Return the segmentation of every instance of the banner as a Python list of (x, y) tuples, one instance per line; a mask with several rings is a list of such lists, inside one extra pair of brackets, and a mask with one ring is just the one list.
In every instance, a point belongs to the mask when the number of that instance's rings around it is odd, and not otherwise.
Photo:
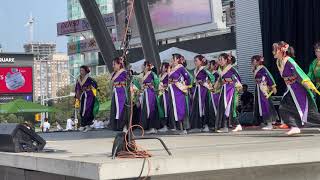
[[(57, 32), (58, 36), (66, 35), (80, 32), (87, 31), (91, 30), (90, 24), (86, 18), (82, 18), (84, 19), (80, 19), (62, 22), (57, 24)], [(107, 27), (115, 26), (115, 22), (114, 15), (113, 13), (109, 13), (102, 16)]]
[(86, 40), (78, 41), (70, 43), (68, 43), (68, 55), (72, 55), (74, 54), (86, 52), (99, 51), (99, 48), (95, 40), (96, 39), (88, 39)]
[(33, 91), (33, 80), (32, 67), (0, 67), (0, 94), (4, 94), (25, 93), (32, 93)]
[[(92, 39), (88, 39), (74, 42), (68, 43), (67, 47), (68, 49), (68, 55), (73, 55), (73, 54), (89, 52), (100, 51), (100, 50), (97, 43), (93, 37)], [(116, 40), (115, 34), (111, 34), (113, 42), (117, 41)]]

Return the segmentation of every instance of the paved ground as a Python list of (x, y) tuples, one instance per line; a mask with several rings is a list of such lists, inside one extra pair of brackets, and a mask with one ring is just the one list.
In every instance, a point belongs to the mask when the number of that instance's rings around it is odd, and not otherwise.
[[(273, 131), (255, 131), (251, 130), (238, 133), (222, 134), (208, 133), (190, 134), (186, 136), (166, 135), (161, 135), (161, 137), (166, 143), (172, 152), (173, 156), (168, 156), (158, 141), (148, 140), (137, 141), (139, 145), (148, 150), (154, 156), (149, 159), (151, 166), (146, 163), (144, 167), (143, 175), (147, 175), (147, 171), (150, 166), (150, 175), (154, 176), (179, 173), (210, 171), (226, 169), (279, 165), (284, 164), (313, 163), (320, 162), (320, 157), (318, 153), (320, 150), (320, 135), (317, 130), (308, 130), (304, 134), (293, 137), (288, 137), (284, 135), (284, 131), (277, 130)], [(111, 179), (136, 177), (140, 174), (144, 159), (119, 159), (113, 160), (110, 158), (113, 141), (116, 133), (108, 130), (102, 130), (100, 131), (92, 131), (87, 133), (77, 132), (66, 132), (41, 134), (47, 141), (46, 148), (53, 149), (55, 152), (41, 153), (24, 153), (20, 154), (0, 153), (0, 165), (14, 166), (15, 167), (66, 175), (91, 179)]]

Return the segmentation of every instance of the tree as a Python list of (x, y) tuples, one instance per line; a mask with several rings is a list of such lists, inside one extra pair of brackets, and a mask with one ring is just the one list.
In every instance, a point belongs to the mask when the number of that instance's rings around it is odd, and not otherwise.
[(95, 79), (98, 85), (99, 93), (98, 91), (97, 96), (100, 102), (102, 103), (107, 101), (111, 99), (112, 91), (113, 90), (112, 87), (111, 76), (108, 72), (107, 74), (101, 75), (96, 77)]
[[(60, 113), (55, 114), (55, 116), (51, 116), (51, 118), (56, 118), (50, 120), (54, 123), (57, 119), (62, 124), (64, 124), (67, 119), (74, 113), (74, 97), (70, 97), (68, 98), (60, 99), (56, 101), (52, 104), (52, 106), (63, 111)], [(107, 74), (100, 75), (93, 78), (97, 83), (98, 85), (98, 89), (97, 96), (101, 104), (111, 99), (112, 91), (112, 87), (111, 76), (108, 72)], [(70, 95), (71, 92), (74, 92), (75, 86), (76, 85), (68, 85), (58, 90), (57, 95), (58, 96), (66, 96)], [(98, 116), (103, 116), (100, 112)]]
[(18, 117), (14, 114), (9, 114), (6, 118), (7, 123), (23, 123), (23, 117)]

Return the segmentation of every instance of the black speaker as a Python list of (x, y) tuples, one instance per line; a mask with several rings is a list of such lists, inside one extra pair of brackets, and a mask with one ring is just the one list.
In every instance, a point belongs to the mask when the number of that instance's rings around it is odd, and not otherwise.
[(0, 151), (9, 152), (16, 152), (14, 153), (23, 152), (35, 152), (43, 150), (44, 147), (46, 143), (46, 141), (33, 131), (27, 128), (26, 126), (18, 124), (14, 124), (8, 123), (10, 124), (0, 124)]
[(243, 112), (241, 113), (240, 113), (239, 117), (239, 121), (241, 125), (249, 126), (258, 125), (260, 124), (257, 118), (255, 117), (253, 112)]

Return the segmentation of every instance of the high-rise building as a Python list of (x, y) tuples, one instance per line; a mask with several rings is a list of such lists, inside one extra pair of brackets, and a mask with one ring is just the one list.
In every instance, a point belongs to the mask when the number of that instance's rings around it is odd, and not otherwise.
[(47, 56), (48, 56), (56, 52), (56, 44), (52, 43), (47, 43), (35, 42), (31, 42), (33, 43), (28, 43), (24, 45), (25, 52), (28, 53), (33, 53), (35, 57), (35, 60), (43, 60), (47, 58)]
[(55, 52), (56, 54), (56, 44), (52, 43), (32, 42), (30, 43), (24, 44), (24, 49), (26, 53), (30, 53), (34, 54), (34, 68), (33, 72), (34, 78), (34, 100), (37, 101), (41, 99), (41, 95), (44, 98), (51, 96), (51, 93), (47, 92), (49, 91), (49, 84), (47, 83), (49, 78), (49, 67), (47, 62), (51, 59), (49, 59)]
[[(106, 67), (104, 66), (100, 66), (99, 68), (99, 59), (98, 52), (90, 52), (86, 53), (80, 53), (72, 55), (69, 56), (70, 75), (74, 76), (78, 76), (79, 74), (79, 68), (81, 65), (85, 65), (89, 66), (91, 70), (91, 74), (94, 76), (95, 75), (100, 73), (98, 72), (106, 72)], [(85, 18), (85, 16), (82, 10), (82, 8), (78, 0), (67, 0), (68, 21), (69, 20), (74, 20), (78, 19)], [(113, 0), (96, 0), (97, 3), (102, 14), (106, 14), (114, 12), (113, 11)], [(81, 32), (83, 33), (73, 34), (69, 37), (68, 42), (70, 43), (78, 41), (85, 39), (93, 38), (93, 36), (92, 32)], [(74, 82), (74, 78), (71, 77), (71, 82)], [(103, 68), (102, 70), (100, 69)]]
[[(58, 90), (65, 86), (69, 85), (70, 82), (69, 79), (68, 57), (66, 54), (62, 53), (56, 53), (49, 55), (46, 59), (46, 60), (39, 61), (35, 61), (34, 64), (34, 95), (36, 100), (40, 98), (41, 94), (44, 98), (53, 98), (57, 96), (57, 94)], [(42, 90), (42, 94), (41, 93)]]

